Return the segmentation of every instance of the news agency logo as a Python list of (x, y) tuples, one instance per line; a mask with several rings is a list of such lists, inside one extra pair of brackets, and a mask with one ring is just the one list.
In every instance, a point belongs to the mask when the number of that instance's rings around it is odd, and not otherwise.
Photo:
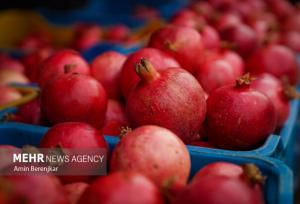
[(67, 175), (105, 175), (107, 172), (107, 150), (99, 148), (74, 149), (52, 148), (48, 149), (42, 148), (33, 148), (33, 149), (13, 152), (9, 151), (4, 154), (0, 151), (0, 161), (5, 160), (7, 164), (0, 166), (0, 175), (19, 175), (36, 174), (34, 175), (42, 174)]

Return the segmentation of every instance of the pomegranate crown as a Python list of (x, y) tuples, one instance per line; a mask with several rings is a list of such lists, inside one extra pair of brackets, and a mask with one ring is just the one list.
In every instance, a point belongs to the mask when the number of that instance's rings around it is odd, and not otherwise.
[(255, 77), (253, 77), (249, 74), (251, 73), (248, 73), (244, 74), (244, 75), (237, 78), (236, 82), (236, 86), (239, 87), (247, 85), (250, 85), (253, 80), (255, 80)]
[(157, 71), (153, 66), (150, 61), (144, 58), (141, 58), (140, 62), (136, 63), (135, 66), (135, 70), (138, 75), (143, 82), (148, 82), (148, 83), (154, 80), (159, 77), (159, 73)]
[(255, 165), (251, 163), (250, 163), (242, 166), (243, 170), (243, 175), (242, 175), (250, 185), (257, 185), (255, 184), (263, 185), (266, 179), (266, 177), (262, 175), (262, 174), (258, 167)]

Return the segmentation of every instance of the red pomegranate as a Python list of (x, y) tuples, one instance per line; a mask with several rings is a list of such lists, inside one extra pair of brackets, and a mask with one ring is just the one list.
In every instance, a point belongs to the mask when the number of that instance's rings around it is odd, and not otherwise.
[(209, 140), (215, 145), (221, 148), (242, 150), (254, 148), (262, 142), (275, 130), (276, 122), (276, 112), (273, 103), (267, 96), (262, 93), (250, 88), (250, 75), (248, 74), (238, 79), (236, 85), (227, 85), (213, 91), (209, 96), (207, 100), (207, 114), (205, 128)]
[(107, 40), (115, 42), (123, 42), (128, 39), (128, 38), (130, 35), (130, 30), (126, 25), (122, 24), (116, 24), (118, 25), (111, 26), (107, 31), (105, 36)]
[(31, 82), (37, 82), (39, 77), (38, 74), (39, 64), (46, 59), (53, 53), (53, 49), (51, 48), (41, 48), (43, 49), (39, 49), (26, 55), (22, 58), (22, 62), (23, 62), (26, 68), (25, 72), (26, 76), (30, 79)]
[(79, 53), (73, 50), (72, 50), (66, 49), (68, 50), (61, 50), (56, 52), (40, 64), (38, 74), (38, 82), (41, 87), (43, 87), (47, 82), (60, 75), (64, 74), (65, 68), (66, 68), (71, 72), (73, 73), (90, 74), (90, 69), (88, 63), (81, 57)]
[(149, 60), (158, 71), (163, 70), (169, 67), (180, 67), (180, 66), (177, 61), (173, 59), (173, 58), (159, 50), (154, 48), (143, 48), (129, 55), (123, 66), (121, 73), (121, 79), (120, 84), (122, 92), (124, 97), (127, 98), (129, 94), (133, 87), (137, 86), (136, 85), (140, 80), (138, 76), (135, 72), (135, 64), (139, 62), (141, 58), (145, 58)]
[(96, 80), (89, 76), (76, 73), (66, 73), (54, 79), (43, 87), (41, 93), (41, 106), (42, 112), (49, 121), (50, 123), (55, 124), (63, 122), (84, 122), (88, 123), (97, 128), (100, 128), (104, 123), (107, 106), (107, 97), (104, 89), (102, 85)]
[(108, 105), (107, 109), (105, 122), (104, 125), (101, 130), (104, 135), (117, 136), (119, 136), (121, 132), (122, 127), (128, 126), (128, 122), (127, 117), (125, 113), (125, 107), (120, 102), (113, 100), (109, 99), (111, 100), (108, 100)]
[(295, 97), (295, 93), (291, 92), (291, 90), (285, 88), (280, 80), (273, 76), (273, 75), (266, 73), (262, 73), (264, 74), (257, 75), (255, 80), (251, 83), (251, 88), (252, 88), (259, 91), (263, 93), (269, 97), (273, 103), (277, 114), (277, 120), (276, 127), (278, 128), (282, 127), (284, 123), (287, 119), (290, 111), (290, 107), (289, 100), (294, 98)]
[(260, 49), (259, 49), (248, 59), (247, 64), (247, 70), (253, 74), (257, 74), (267, 72), (275, 76), (280, 79), (287, 77), (291, 84), (296, 84), (297, 80), (297, 66), (298, 68), (296, 57), (294, 53), (288, 48), (284, 46), (280, 45), (269, 45)]
[(158, 189), (148, 178), (141, 174), (133, 172), (115, 172), (117, 173), (112, 173), (107, 176), (98, 179), (89, 186), (83, 194), (78, 203), (79, 204), (95, 204), (93, 203), (110, 204), (112, 203), (117, 204), (127, 203), (138, 204), (163, 204), (164, 202), (162, 197)]
[(110, 163), (110, 168), (112, 172), (121, 171), (135, 171), (143, 174), (149, 178), (161, 189), (169, 189), (175, 186), (182, 186), (186, 184), (189, 175), (191, 162), (189, 154), (187, 149), (183, 142), (172, 132), (164, 128), (157, 126), (142, 126), (124, 135), (113, 151)]
[(194, 29), (189, 27), (179, 26), (170, 25), (159, 29), (152, 34), (149, 41), (148, 46), (156, 48), (161, 50), (171, 55), (180, 63), (181, 67), (187, 70), (192, 73), (194, 73), (196, 68), (198, 64), (199, 57), (203, 51), (203, 43), (201, 35)]
[(95, 45), (101, 41), (102, 31), (100, 27), (100, 26), (93, 24), (77, 24), (74, 32), (75, 34), (72, 41), (71, 46), (73, 48), (80, 51), (85, 50)]
[(23, 73), (24, 73), (25, 69), (24, 65), (17, 60), (15, 59), (13, 59), (8, 56), (4, 54), (0, 53), (0, 69), (5, 68), (3, 69), (8, 69)]
[(63, 188), (59, 181), (55, 176), (45, 175), (34, 175), (22, 176), (8, 176), (0, 178), (1, 182), (0, 189), (0, 194), (3, 200), (2, 204), (3, 203), (7, 203), (12, 204), (16, 203), (37, 204), (43, 203), (44, 204), (67, 204), (69, 203)]
[(40, 104), (40, 99), (38, 98), (39, 99), (35, 99), (19, 107), (17, 112), (16, 113), (13, 117), (15, 121), (19, 122), (32, 124), (37, 125), (38, 125), (42, 124), (42, 120)]
[(225, 85), (232, 84), (234, 84), (236, 79), (238, 76), (235, 72), (233, 66), (226, 61), (221, 59), (217, 59), (219, 60), (214, 60), (208, 61), (201, 66), (200, 68), (199, 66), (198, 72), (196, 76), (197, 79), (202, 86), (206, 93), (210, 94), (212, 91), (216, 89)]
[(215, 170), (207, 171), (208, 175), (200, 177), (193, 181), (178, 194), (175, 198), (173, 203), (176, 204), (186, 203), (193, 204), (203, 203), (208, 204), (223, 204), (225, 201), (232, 204), (264, 204), (264, 201), (261, 186), (264, 180), (264, 178), (261, 174), (258, 168), (251, 164), (246, 164), (243, 168), (241, 177), (236, 177), (234, 170), (229, 168), (229, 172), (226, 173)]
[(77, 204), (79, 200), (83, 193), (89, 185), (86, 183), (82, 182), (78, 182), (76, 183), (72, 183), (65, 185), (64, 184), (64, 189), (68, 197), (69, 201), (70, 204)]
[(154, 66), (147, 59), (142, 59), (141, 62), (136, 65), (136, 72), (141, 80), (132, 91), (127, 99), (126, 110), (129, 121), (134, 127), (144, 125), (158, 125), (169, 129), (179, 136), (184, 142), (192, 141), (198, 133), (204, 120), (206, 111), (206, 106), (204, 92), (195, 78), (185, 70), (178, 68), (167, 69), (163, 71), (158, 72)]
[(96, 57), (92, 62), (90, 66), (91, 66), (91, 75), (101, 83), (105, 89), (107, 94), (109, 98), (116, 99), (120, 99), (121, 97), (121, 91), (119, 83), (120, 79), (121, 71), (123, 65), (126, 59), (126, 56), (120, 53), (113, 51), (107, 51)]

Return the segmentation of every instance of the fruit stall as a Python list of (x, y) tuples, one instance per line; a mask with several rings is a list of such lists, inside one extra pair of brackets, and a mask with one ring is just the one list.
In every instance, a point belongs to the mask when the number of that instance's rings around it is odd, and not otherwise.
[(87, 0), (63, 1), (59, 4), (49, 1), (41, 2), (33, 0), (27, 3), (3, 1), (0, 5), (0, 133), (0, 204), (97, 204), (164, 204), (287, 204), (300, 203), (300, 109), (299, 105), (300, 89), (300, 3), (284, 0), (162, 0), (158, 1), (124, 0)]

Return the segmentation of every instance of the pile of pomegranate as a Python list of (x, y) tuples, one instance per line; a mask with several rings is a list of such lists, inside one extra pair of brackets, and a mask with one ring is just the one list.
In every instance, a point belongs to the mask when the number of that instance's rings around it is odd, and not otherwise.
[[(110, 155), (109, 175), (100, 178), (88, 177), (61, 177), (64, 187), (53, 176), (46, 176), (39, 180), (29, 176), (3, 178), (0, 187), (0, 203), (19, 202), (11, 199), (19, 199), (27, 203), (38, 203), (38, 199), (45, 198), (44, 191), (54, 193), (46, 196), (45, 203), (121, 203), (125, 200), (129, 203), (191, 203), (220, 204), (224, 203), (241, 204), (259, 204), (264, 203), (262, 188), (264, 178), (256, 166), (249, 164), (242, 166), (221, 162), (207, 165), (196, 174), (188, 184), (191, 162), (186, 145), (231, 150), (252, 150), (262, 145), (270, 134), (279, 132), (289, 117), (290, 101), (300, 96), (295, 90), (298, 80), (298, 67), (296, 55), (300, 50), (300, 10), (285, 0), (193, 0), (187, 7), (180, 10), (171, 17), (166, 24), (150, 34), (143, 47), (127, 55), (114, 51), (104, 51), (89, 63), (79, 53), (103, 41), (118, 43), (127, 43), (136, 40), (132, 30), (122, 24), (112, 26), (105, 31), (99, 25), (89, 24), (78, 24), (74, 29), (74, 35), (68, 46), (63, 48), (52, 45), (49, 36), (43, 33), (35, 33), (25, 37), (15, 45), (26, 54), (19, 60), (4, 54), (0, 54), (0, 106), (22, 98), (22, 94), (7, 84), (14, 83), (37, 83), (40, 88), (40, 94), (38, 98), (19, 107), (18, 111), (7, 119), (20, 122), (51, 127), (42, 140), (40, 146), (50, 148), (59, 145), (66, 148), (91, 147), (108, 148), (103, 135), (120, 137), (120, 141)], [(25, 183), (44, 187), (39, 189), (38, 196), (25, 190)]]

